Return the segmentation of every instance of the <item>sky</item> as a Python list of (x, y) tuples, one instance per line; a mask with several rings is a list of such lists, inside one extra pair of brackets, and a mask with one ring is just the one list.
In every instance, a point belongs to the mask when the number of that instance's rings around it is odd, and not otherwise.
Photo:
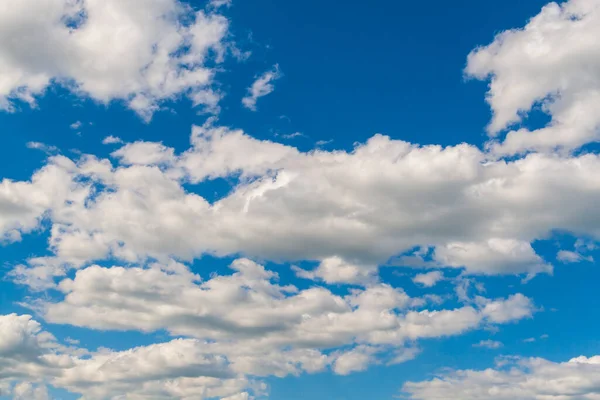
[(600, 202), (600, 0), (407, 2), (228, 0), (3, 0), (0, 9), (0, 399), (346, 400), (385, 399), (600, 400), (599, 308)]

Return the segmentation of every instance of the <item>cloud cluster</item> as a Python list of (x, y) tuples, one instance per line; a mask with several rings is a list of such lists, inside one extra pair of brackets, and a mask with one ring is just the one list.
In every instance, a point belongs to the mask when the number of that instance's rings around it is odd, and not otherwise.
[[(375, 268), (395, 256), (413, 252), (409, 259), (398, 257), (399, 265), (441, 267), (463, 268), (469, 274), (533, 274), (552, 271), (552, 266), (535, 253), (531, 243), (560, 230), (597, 239), (600, 234), (596, 206), (600, 201), (600, 158), (596, 155), (565, 156), (534, 154), (512, 161), (489, 161), (478, 148), (465, 144), (447, 147), (421, 146), (377, 135), (349, 152), (336, 150), (303, 152), (294, 147), (252, 138), (243, 132), (213, 125), (211, 121), (193, 129), (190, 149), (180, 154), (158, 142), (131, 142), (112, 154), (121, 164), (115, 167), (109, 160), (86, 156), (75, 162), (59, 158), (90, 194), (55, 205), (65, 197), (48, 204), (51, 224), (51, 248), (59, 260), (93, 261), (110, 255), (129, 262), (140, 262), (150, 257), (162, 260), (172, 257), (189, 260), (206, 253), (225, 255), (242, 254), (249, 257), (281, 261), (314, 260), (322, 264), (314, 271), (298, 271), (302, 276), (321, 279), (329, 283), (369, 281)], [(212, 203), (185, 188), (185, 184), (223, 178), (237, 182), (230, 192)], [(24, 199), (20, 207), (27, 207), (31, 199)], [(12, 213), (6, 211), (1, 218), (8, 219)]]
[[(420, 145), (378, 134), (348, 150), (301, 150), (296, 147), (252, 137), (242, 130), (218, 125), (214, 118), (192, 129), (189, 147), (180, 152), (160, 142), (140, 141), (128, 143), (109, 135), (102, 142), (117, 146), (108, 159), (85, 153), (73, 159), (58, 154), (58, 149), (32, 141), (29, 146), (48, 152), (47, 162), (26, 181), (0, 181), (0, 242), (14, 242), (37, 230), (49, 229), (47, 256), (34, 256), (13, 268), (7, 277), (34, 290), (51, 290), (52, 295), (22, 302), (47, 322), (99, 330), (165, 332), (172, 337), (167, 341), (121, 351), (79, 348), (76, 343), (62, 344), (29, 315), (0, 315), (0, 395), (43, 400), (49, 396), (46, 384), (81, 394), (87, 399), (199, 399), (250, 400), (266, 391), (262, 378), (329, 371), (342, 375), (365, 370), (372, 364), (397, 364), (418, 356), (420, 340), (457, 335), (474, 329), (491, 328), (529, 318), (537, 311), (532, 299), (517, 292), (504, 298), (467, 297), (468, 275), (533, 275), (552, 272), (553, 266), (536, 252), (535, 241), (548, 239), (557, 231), (580, 237), (573, 250), (559, 249), (557, 260), (567, 263), (593, 259), (589, 254), (600, 237), (600, 155), (573, 151), (599, 138), (600, 3), (596, 0), (574, 0), (547, 6), (522, 29), (503, 32), (490, 44), (469, 54), (466, 74), (491, 81), (487, 97), (493, 112), (488, 147)], [(0, 108), (15, 110), (20, 100), (33, 104), (53, 82), (104, 104), (118, 99), (147, 119), (166, 101), (183, 95), (214, 110), (221, 96), (212, 89), (216, 67), (228, 50), (228, 20), (218, 13), (230, 1), (213, 0), (202, 11), (176, 0), (7, 0), (0, 5)], [(600, 399), (597, 357), (579, 357), (561, 364), (540, 359), (505, 358), (493, 369), (455, 371), (428, 381), (407, 383), (403, 389), (414, 399)], [(458, 268), (462, 274), (454, 280), (458, 305), (445, 308), (441, 296), (409, 297), (403, 289), (381, 282), (380, 266), (417, 268), (413, 283), (429, 289), (447, 277), (440, 268)], [(207, 254), (232, 257), (231, 274), (202, 276), (185, 265)], [(280, 73), (277, 65), (254, 81), (241, 103), (253, 111), (259, 98), (272, 92)], [(308, 288), (280, 283), (278, 273), (259, 264), (257, 260), (292, 263), (296, 277), (316, 281)], [(552, 121), (536, 131), (522, 127), (501, 136), (540, 104)], [(230, 182), (229, 191), (210, 201), (195, 186), (217, 180)], [(498, 350), (502, 343), (486, 339), (473, 346)]]
[(0, 388), (4, 387), (6, 394), (12, 394), (15, 399), (29, 399), (44, 400), (48, 398), (45, 383), (82, 394), (87, 398), (94, 400), (130, 398), (146, 398), (150, 396), (157, 399), (180, 398), (208, 399), (235, 396), (248, 399), (248, 390), (264, 390), (264, 386), (249, 381), (230, 370), (224, 357), (211, 353), (210, 348), (203, 343), (193, 339), (178, 339), (168, 342), (117, 352), (105, 349), (92, 353), (66, 347), (58, 343), (52, 335), (42, 330), (40, 324), (27, 315), (0, 315)]
[(504, 299), (477, 298), (474, 304), (454, 309), (427, 311), (427, 300), (407, 296), (402, 290), (383, 284), (352, 290), (346, 296), (335, 295), (329, 289), (316, 287), (302, 290), (290, 285), (282, 286), (277, 283), (277, 274), (247, 259), (239, 259), (232, 263), (233, 275), (213, 276), (204, 282), (183, 265), (175, 262), (166, 265), (154, 264), (147, 269), (91, 266), (78, 271), (73, 279), (65, 279), (58, 285), (65, 297), (57, 302), (37, 300), (31, 305), (46, 321), (104, 330), (139, 330), (148, 332), (166, 330), (172, 335), (184, 338), (118, 352), (102, 349), (93, 352), (61, 344), (29, 316), (10, 315), (0, 316), (0, 382), (15, 392), (24, 385), (33, 391), (37, 390), (31, 383), (52, 385), (95, 399), (117, 398), (124, 393), (133, 398), (148, 396), (159, 398), (224, 398), (262, 392), (266, 387), (258, 380), (262, 377), (296, 375), (323, 371), (328, 368), (343, 375), (362, 370), (375, 363), (400, 363), (414, 358), (418, 353), (414, 340), (455, 335), (480, 327), (513, 322), (532, 316), (535, 310), (531, 300), (519, 293)]
[(164, 329), (174, 334), (213, 340), (232, 340), (248, 342), (248, 347), (270, 349), (278, 347), (338, 347), (356, 342), (361, 344), (402, 346), (408, 341), (426, 337), (436, 337), (456, 334), (485, 324), (506, 323), (531, 316), (535, 310), (530, 299), (520, 294), (497, 300), (478, 298), (477, 305), (442, 311), (414, 310), (427, 304), (424, 299), (412, 299), (401, 290), (385, 284), (375, 284), (364, 289), (356, 289), (344, 297), (334, 294), (327, 289), (317, 287), (301, 290), (291, 285), (281, 286), (273, 282), (278, 275), (247, 259), (239, 259), (230, 264), (235, 273), (225, 276), (217, 276), (202, 282), (183, 265), (174, 263), (163, 266), (155, 264), (150, 269), (92, 266), (77, 272), (74, 279), (65, 279), (58, 286), (65, 296), (59, 303), (37, 303), (36, 307), (47, 321), (101, 329), (156, 331)]
[(565, 362), (554, 362), (538, 358), (500, 358), (495, 368), (481, 371), (469, 370), (460, 370), (445, 374), (428, 381), (406, 383), (402, 389), (408, 394), (410, 399), (419, 400), (439, 400), (452, 398), (468, 400), (478, 400), (482, 399), (497, 400), (543, 400), (550, 399), (573, 400), (594, 400), (600, 398), (600, 356), (588, 357), (581, 356)]
[(509, 30), (499, 34), (491, 44), (474, 50), (469, 56), (465, 73), (479, 79), (492, 77), (487, 98), (493, 112), (493, 118), (488, 128), (490, 134), (495, 137), (503, 130), (523, 121), (527, 112), (539, 107), (551, 117), (551, 122), (542, 128), (531, 130), (525, 127), (509, 131), (503, 141), (493, 140), (488, 144), (491, 152), (500, 155), (520, 154), (529, 151), (551, 151), (555, 150), (570, 151), (588, 143), (600, 141), (600, 119), (599, 115), (600, 83), (598, 72), (600, 68), (600, 49), (597, 38), (600, 33), (600, 3), (596, 0), (571, 0), (560, 4), (550, 3), (522, 29)]
[(0, 183), (0, 242), (11, 242), (20, 240), (22, 233), (30, 232), (38, 227), (45, 213), (61, 208), (65, 202), (86, 196), (87, 192), (74, 181), (75, 164), (63, 157), (56, 157), (50, 159), (48, 164), (34, 174), (30, 181), (15, 181), (4, 178)]
[(226, 40), (229, 22), (212, 7), (211, 11), (193, 10), (189, 5), (178, 0), (140, 0), (123, 2), (119, 0), (8, 0), (0, 4), (0, 69), (2, 76), (0, 83), (0, 108), (15, 110), (15, 99), (33, 104), (53, 82), (60, 84), (77, 94), (89, 97), (98, 102), (107, 103), (113, 100), (120, 100), (148, 120), (164, 101), (184, 94), (194, 103), (214, 110), (220, 97), (211, 87), (216, 72), (207, 60), (221, 61), (229, 45)]

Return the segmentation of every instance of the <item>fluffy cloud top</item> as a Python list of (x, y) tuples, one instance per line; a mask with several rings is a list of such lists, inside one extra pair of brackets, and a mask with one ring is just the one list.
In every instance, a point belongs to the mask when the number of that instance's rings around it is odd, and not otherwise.
[(295, 286), (281, 286), (272, 281), (278, 278), (276, 274), (247, 259), (238, 259), (230, 266), (235, 272), (231, 275), (214, 277), (203, 282), (180, 264), (174, 263), (164, 266), (156, 264), (150, 269), (92, 266), (78, 272), (73, 280), (65, 278), (58, 287), (65, 295), (64, 300), (57, 303), (35, 303), (47, 321), (100, 329), (155, 331), (165, 329), (176, 335), (183, 335), (218, 341), (235, 341), (238, 348), (271, 350), (279, 348), (329, 348), (355, 344), (403, 346), (406, 342), (424, 337), (436, 337), (456, 334), (486, 324), (505, 323), (531, 316), (535, 309), (530, 299), (520, 294), (497, 300), (478, 298), (476, 308), (469, 306), (452, 310), (432, 311), (414, 309), (427, 303), (422, 299), (412, 299), (401, 290), (385, 284), (378, 284), (355, 290), (345, 297), (339, 296), (324, 288), (312, 288), (299, 291)]
[(596, 0), (572, 0), (560, 4), (550, 3), (522, 29), (511, 30), (500, 33), (490, 45), (476, 49), (469, 55), (466, 73), (479, 79), (492, 78), (487, 98), (494, 115), (488, 129), (491, 135), (495, 136), (501, 131), (523, 120), (524, 115), (538, 104), (553, 118), (547, 126), (534, 130), (524, 128), (509, 131), (502, 142), (493, 141), (489, 144), (491, 151), (500, 155), (507, 155), (532, 151), (550, 151), (555, 149), (572, 150), (590, 142), (597, 142), (600, 138), (600, 115), (599, 111), (600, 95), (600, 82), (597, 72), (600, 68), (600, 49), (597, 38), (600, 33), (600, 3)]
[[(41, 215), (47, 215), (52, 223), (50, 244), (59, 262), (90, 261), (111, 255), (127, 261), (141, 261), (151, 257), (162, 260), (172, 257), (189, 260), (205, 253), (220, 255), (237, 254), (280, 261), (313, 260), (322, 262), (316, 270), (303, 275), (331, 282), (368, 282), (376, 266), (417, 247), (432, 248), (433, 265), (463, 268), (468, 274), (533, 274), (552, 271), (552, 267), (536, 254), (531, 244), (557, 230), (598, 238), (600, 234), (596, 206), (600, 201), (600, 158), (593, 153), (575, 157), (534, 154), (512, 161), (485, 161), (485, 154), (473, 146), (419, 146), (377, 134), (350, 152), (320, 150), (304, 153), (291, 146), (255, 139), (240, 131), (208, 124), (193, 129), (191, 148), (180, 154), (160, 143), (140, 142), (128, 144), (112, 154), (122, 163), (115, 167), (110, 161), (84, 155), (76, 164), (61, 157), (61, 167), (54, 158), (47, 168), (77, 180), (82, 194), (64, 202), (65, 192), (53, 190), (43, 195), (56, 194), (39, 207), (34, 196), (21, 200), (18, 207), (34, 210), (27, 225), (5, 222), (7, 231), (31, 231)], [(187, 182), (199, 182), (223, 177), (237, 182), (230, 193), (212, 203), (185, 188)], [(14, 213), (6, 208), (0, 215), (0, 220), (10, 221)], [(10, 182), (10, 187), (31, 187), (30, 183)]]
[(600, 398), (600, 357), (596, 356), (588, 358), (582, 356), (560, 363), (537, 358), (502, 358), (496, 368), (481, 371), (467, 370), (461, 370), (440, 376), (429, 381), (417, 382), (410, 382), (404, 385), (403, 390), (408, 393), (410, 399), (419, 400), (432, 400), (454, 398), (468, 400), (488, 399), (493, 400), (509, 400), (513, 399), (532, 400), (558, 399), (565, 400), (592, 400)]
[(0, 108), (11, 110), (15, 108), (14, 99), (32, 103), (55, 81), (78, 94), (87, 96), (99, 102), (107, 103), (113, 100), (121, 100), (145, 118), (150, 118), (164, 100), (186, 95), (194, 102), (212, 108), (216, 107), (219, 97), (211, 89), (215, 71), (205, 65), (208, 58), (221, 61), (228, 45), (225, 41), (228, 30), (228, 20), (214, 11), (196, 11), (178, 0), (140, 0), (123, 2), (119, 0), (8, 0), (0, 4), (0, 70), (2, 74), (0, 81)]

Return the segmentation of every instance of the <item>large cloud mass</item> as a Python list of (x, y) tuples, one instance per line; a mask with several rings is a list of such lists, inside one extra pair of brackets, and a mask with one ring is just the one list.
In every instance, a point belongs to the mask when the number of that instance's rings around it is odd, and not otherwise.
[[(487, 297), (477, 275), (520, 275), (528, 279), (554, 270), (550, 260), (538, 253), (537, 242), (565, 232), (579, 239), (572, 250), (560, 248), (556, 258), (566, 263), (594, 259), (586, 253), (600, 238), (600, 155), (583, 146), (598, 140), (600, 121), (600, 1), (574, 0), (548, 5), (523, 28), (502, 32), (487, 46), (476, 48), (468, 57), (466, 74), (491, 81), (487, 99), (494, 113), (488, 129), (491, 138), (483, 149), (467, 143), (452, 146), (420, 145), (377, 134), (347, 150), (307, 150), (255, 137), (212, 119), (192, 128), (189, 146), (182, 150), (154, 141), (125, 142), (109, 135), (104, 142), (120, 146), (107, 157), (83, 153), (72, 158), (54, 154), (26, 181), (0, 181), (0, 241), (5, 245), (44, 230), (48, 232), (48, 248), (12, 267), (6, 277), (30, 290), (20, 303), (37, 315), (0, 314), (0, 396), (43, 400), (49, 397), (48, 386), (65, 389), (91, 399), (196, 399), (251, 400), (267, 393), (266, 378), (330, 371), (341, 376), (362, 371), (374, 364), (396, 364), (416, 358), (425, 339), (448, 337), (479, 329), (494, 329), (532, 317), (542, 309), (519, 290)], [(147, 119), (166, 101), (183, 95), (216, 111), (220, 95), (213, 88), (216, 66), (233, 46), (228, 40), (229, 21), (218, 10), (229, 1), (213, 0), (202, 11), (176, 0), (8, 0), (0, 3), (0, 108), (16, 112), (21, 100), (32, 104), (54, 83), (104, 104), (118, 99)], [(600, 399), (597, 357), (579, 357), (563, 363), (514, 357), (501, 359), (495, 369), (454, 371), (426, 381), (406, 383), (403, 390), (414, 399)], [(163, 337), (160, 342), (123, 350), (87, 349), (72, 340), (58, 340), (37, 321), (105, 331), (138, 331)], [(254, 110), (258, 98), (271, 92), (280, 72), (277, 66), (253, 83), (243, 104)], [(418, 295), (383, 280), (380, 267), (416, 269), (408, 272), (420, 291)], [(208, 275), (205, 255), (231, 258), (230, 271)], [(539, 104), (552, 120), (542, 127), (527, 127), (527, 117)], [(212, 201), (202, 195), (204, 186), (218, 180), (230, 185)], [(485, 339), (475, 346), (499, 349), (502, 343)], [(33, 142), (32, 147), (58, 150)], [(455, 293), (441, 292), (453, 284)]]
[(219, 97), (211, 88), (215, 71), (205, 63), (210, 56), (219, 62), (226, 50), (225, 36), (228, 30), (228, 20), (215, 12), (196, 11), (177, 0), (138, 0), (134, 1), (104, 0), (8, 0), (0, 3), (0, 108), (12, 110), (15, 106), (14, 99), (20, 99), (32, 104), (54, 81), (104, 104), (119, 99), (145, 118), (149, 118), (163, 100), (186, 94), (193, 102), (215, 108)]

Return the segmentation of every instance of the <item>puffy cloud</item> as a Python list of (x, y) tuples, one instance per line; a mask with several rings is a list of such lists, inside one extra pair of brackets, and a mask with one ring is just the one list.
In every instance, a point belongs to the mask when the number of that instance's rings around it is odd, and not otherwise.
[(103, 139), (102, 144), (108, 145), (111, 144), (118, 144), (123, 143), (122, 139), (119, 139), (121, 138), (110, 135)]
[(339, 257), (334, 256), (324, 259), (314, 270), (310, 271), (295, 267), (294, 269), (298, 277), (315, 280), (321, 280), (329, 284), (343, 283), (354, 284), (361, 284), (373, 282), (377, 271), (377, 267), (373, 265), (367, 266), (348, 263)]
[(484, 304), (483, 313), (489, 320), (490, 322), (497, 323), (504, 323), (525, 318), (531, 317), (535, 309), (530, 299), (520, 294), (515, 294), (504, 300), (490, 301), (486, 299), (478, 298), (480, 303)]
[[(63, 157), (55, 157), (39, 173), (61, 175), (78, 183), (54, 185), (38, 197), (54, 196), (42, 203), (24, 191), (48, 184), (50, 180), (4, 183), (4, 203), (23, 211), (22, 215), (0, 209), (0, 225), (7, 236), (34, 229), (45, 214), (52, 224), (50, 246), (57, 260), (77, 265), (110, 255), (129, 262), (139, 262), (150, 257), (165, 261), (170, 257), (188, 260), (209, 253), (220, 256), (236, 254), (277, 261), (315, 260), (321, 263), (314, 271), (298, 271), (306, 277), (332, 282), (360, 283), (369, 281), (377, 265), (417, 247), (433, 249), (430, 261), (420, 263), (424, 266), (463, 268), (468, 274), (524, 274), (549, 273), (553, 270), (532, 248), (531, 241), (548, 238), (556, 230), (594, 238), (600, 237), (596, 206), (600, 201), (600, 158), (592, 153), (575, 157), (535, 154), (513, 161), (486, 161), (483, 152), (467, 144), (443, 148), (439, 146), (420, 146), (376, 135), (350, 152), (316, 150), (305, 154), (294, 147), (252, 138), (242, 131), (212, 126), (213, 121), (192, 130), (192, 147), (180, 154), (160, 143), (138, 142), (126, 145), (113, 154), (123, 163), (116, 168), (108, 161), (85, 155), (76, 164)], [(224, 177), (237, 183), (228, 194), (212, 203), (188, 190), (187, 182), (197, 183)]]
[(501, 358), (495, 369), (489, 369), (481, 371), (469, 370), (460, 370), (445, 374), (428, 381), (406, 383), (403, 388), (410, 398), (416, 400), (429, 400), (455, 398), (470, 400), (488, 399), (493, 400), (508, 400), (512, 399), (533, 400), (559, 399), (564, 400), (594, 400), (600, 398), (600, 357), (596, 356), (588, 358), (582, 356), (560, 363), (537, 358)]
[[(536, 254), (531, 245), (532, 240), (548, 238), (556, 229), (577, 235), (600, 236), (595, 210), (600, 198), (600, 157), (592, 154), (570, 157), (535, 154), (513, 161), (485, 161), (485, 155), (473, 146), (420, 146), (376, 135), (350, 152), (316, 150), (305, 154), (294, 147), (252, 138), (241, 131), (215, 126), (209, 123), (192, 131), (192, 147), (180, 155), (160, 143), (136, 142), (114, 152), (124, 164), (114, 168), (108, 161), (86, 156), (78, 164), (78, 178), (95, 186), (89, 198), (69, 203), (60, 213), (52, 213), (52, 249), (59, 258), (81, 258), (90, 261), (109, 254), (127, 261), (141, 261), (148, 257), (192, 259), (206, 253), (221, 255), (242, 254), (247, 256), (278, 261), (315, 260), (322, 264), (304, 275), (330, 282), (358, 282), (369, 277), (374, 267), (417, 247), (433, 248), (431, 265), (463, 268), (470, 274), (533, 274), (552, 271), (552, 267)], [(227, 178), (237, 183), (228, 194), (212, 203), (185, 188), (187, 182), (196, 183), (218, 178)]]
[(35, 386), (28, 382), (21, 382), (15, 386), (13, 390), (14, 400), (47, 400), (50, 398), (48, 394), (47, 388), (44, 386)]
[(452, 242), (435, 249), (435, 259), (443, 265), (457, 267), (464, 266), (470, 273), (508, 273), (512, 272), (517, 273), (526, 271), (531, 274), (542, 272), (552, 273), (552, 266), (544, 262), (542, 258), (536, 254), (530, 243), (513, 239), (504, 239), (492, 238), (485, 242), (470, 242), (466, 243)]
[(158, 398), (187, 398), (195, 396), (199, 399), (230, 396), (244, 391), (250, 383), (243, 377), (237, 376), (229, 369), (226, 357), (209, 352), (211, 347), (192, 339), (177, 339), (170, 342), (155, 344), (119, 352), (106, 351), (93, 354), (90, 358), (75, 360), (74, 366), (63, 370), (59, 376), (52, 381), (53, 385), (66, 388), (71, 391), (84, 394), (86, 398), (95, 399), (119, 398), (124, 394), (133, 398), (140, 398), (151, 396)]
[[(65, 279), (57, 286), (66, 295), (60, 302), (38, 302), (33, 305), (49, 322), (67, 324), (98, 329), (158, 331), (164, 329), (175, 335), (185, 335), (216, 342), (241, 352), (233, 357), (230, 350), (223, 350), (236, 367), (244, 366), (243, 372), (255, 374), (262, 358), (263, 368), (276, 368), (263, 361), (275, 351), (303, 361), (305, 354), (293, 352), (305, 349), (332, 349), (355, 345), (386, 346), (401, 349), (408, 341), (454, 335), (489, 324), (506, 323), (530, 316), (535, 310), (530, 300), (520, 294), (497, 300), (478, 298), (478, 304), (457, 309), (432, 311), (414, 309), (426, 305), (426, 299), (412, 299), (401, 290), (384, 284), (374, 284), (362, 289), (353, 289), (347, 296), (338, 296), (324, 288), (297, 289), (293, 286), (281, 286), (274, 282), (277, 278), (276, 274), (247, 259), (237, 259), (231, 266), (235, 272), (231, 275), (215, 276), (204, 282), (180, 264), (155, 265), (148, 269), (92, 266), (78, 271), (73, 279)], [(293, 363), (282, 369), (293, 374), (296, 368)], [(275, 365), (286, 365), (282, 359)], [(328, 364), (324, 359), (320, 369)], [(313, 355), (307, 359), (319, 359)]]
[(216, 70), (205, 66), (208, 57), (221, 61), (228, 45), (225, 40), (228, 29), (228, 19), (214, 12), (195, 11), (188, 5), (177, 0), (138, 0), (130, 2), (98, 0), (75, 1), (65, 0), (11, 0), (3, 2), (0, 8), (0, 68), (3, 72), (3, 78), (0, 82), (0, 108), (13, 110), (15, 98), (32, 104), (53, 83), (61, 84), (78, 94), (87, 96), (99, 102), (107, 103), (113, 100), (121, 100), (145, 118), (150, 118), (164, 100), (187, 94), (195, 103), (204, 103), (210, 108), (215, 108), (218, 97), (205, 95), (213, 92), (210, 87)]
[(253, 382), (229, 368), (229, 363), (224, 355), (214, 353), (207, 343), (192, 339), (176, 339), (172, 341), (118, 352), (103, 350), (93, 353), (60, 345), (52, 335), (42, 330), (40, 324), (27, 315), (0, 315), (0, 388), (5, 388), (6, 393), (12, 393), (15, 399), (35, 399), (44, 400), (48, 398), (46, 386), (31, 382), (42, 382), (81, 394), (90, 399), (121, 399), (124, 394), (130, 398), (146, 398), (150, 396), (157, 399), (188, 398), (208, 399), (218, 397), (239, 396), (254, 390), (264, 390), (263, 384)]
[(444, 279), (444, 274), (440, 271), (432, 271), (430, 272), (421, 274), (417, 274), (412, 280), (416, 283), (421, 285), (425, 287), (432, 287), (436, 285), (440, 281)]
[(61, 209), (65, 202), (87, 194), (74, 182), (75, 172), (75, 164), (63, 156), (51, 157), (48, 164), (34, 174), (30, 181), (13, 181), (5, 178), (0, 183), (0, 241), (16, 241), (21, 239), (21, 233), (27, 233), (37, 228), (40, 221), (46, 212)]
[(119, 159), (121, 163), (128, 165), (157, 165), (164, 164), (174, 161), (174, 150), (165, 146), (161, 143), (145, 142), (136, 142), (125, 145), (111, 154), (114, 157)]
[(253, 111), (256, 111), (256, 104), (258, 99), (267, 95), (274, 91), (275, 88), (273, 82), (281, 77), (281, 73), (278, 65), (276, 64), (272, 69), (265, 72), (256, 79), (248, 89), (248, 95), (242, 99), (242, 104), (247, 108)]
[(343, 353), (337, 357), (334, 366), (334, 371), (340, 375), (347, 375), (353, 372), (362, 371), (364, 370), (374, 361), (372, 356), (373, 350), (367, 347), (359, 347)]
[[(63, 367), (71, 366), (70, 356), (61, 355), (56, 352), (61, 348), (52, 335), (42, 330), (40, 324), (27, 315), (8, 314), (10, 315), (0, 315), (0, 390), (3, 386), (6, 392), (11, 393), (17, 398), (24, 399), (44, 399), (45, 390), (43, 386), (35, 387), (28, 383), (45, 377), (49, 378), (58, 374)], [(11, 385), (16, 382), (16, 387), (11, 389)]]
[[(362, 370), (372, 363), (398, 363), (414, 358), (418, 353), (417, 347), (404, 348), (404, 340), (455, 334), (478, 326), (488, 318), (481, 312), (471, 307), (440, 312), (409, 312), (404, 316), (396, 313), (408, 304), (407, 296), (386, 286), (356, 290), (343, 299), (323, 289), (308, 289), (304, 291), (282, 295), (282, 288), (267, 281), (276, 278), (272, 273), (247, 260), (238, 260), (234, 265), (239, 275), (214, 277), (193, 289), (191, 282), (198, 279), (178, 264), (166, 266), (162, 276), (149, 269), (147, 278), (140, 270), (116, 270), (120, 277), (109, 282), (98, 273), (99, 266), (81, 270), (74, 281), (65, 280), (65, 285), (73, 290), (82, 273), (93, 272), (99, 290), (68, 293), (69, 311), (74, 313), (69, 322), (89, 327), (94, 317), (105, 321), (92, 327), (114, 330), (114, 321), (121, 317), (117, 329), (140, 329), (143, 320), (165, 318), (164, 323), (155, 323), (156, 329), (169, 328), (168, 324), (179, 323), (178, 330), (188, 322), (189, 335), (195, 334), (199, 338), (183, 338), (121, 351), (102, 349), (92, 352), (62, 345), (28, 315), (0, 315), (0, 383), (14, 393), (31, 399), (46, 394), (44, 383), (81, 394), (90, 399), (147, 398), (223, 398), (263, 393), (266, 388), (256, 377), (296, 375), (319, 372), (331, 365), (334, 373), (345, 374)], [(229, 308), (233, 314), (221, 318), (209, 309), (217, 307), (223, 312)], [(320, 348), (345, 348), (329, 355), (322, 354)], [(190, 281), (183, 289), (169, 280)], [(188, 293), (195, 291), (208, 293), (206, 298), (199, 292), (194, 300)], [(84, 319), (84, 310), (91, 313), (92, 318)], [(136, 276), (124, 276), (125, 271), (132, 271)], [(239, 309), (245, 303), (252, 304), (247, 309)]]
[(598, 108), (600, 97), (600, 83), (598, 72), (600, 65), (600, 45), (596, 39), (600, 33), (600, 5), (597, 0), (571, 0), (560, 4), (550, 3), (522, 29), (514, 29), (500, 33), (490, 45), (476, 49), (469, 55), (466, 73), (479, 79), (492, 77), (487, 98), (493, 112), (493, 118), (488, 128), (490, 133), (495, 136), (502, 130), (522, 121), (527, 112), (539, 104), (552, 120), (547, 126), (532, 131), (526, 128), (509, 131), (502, 142), (493, 141), (489, 144), (492, 152), (502, 155), (507, 155), (531, 151), (548, 151), (556, 148), (570, 150), (600, 139), (600, 115)]

